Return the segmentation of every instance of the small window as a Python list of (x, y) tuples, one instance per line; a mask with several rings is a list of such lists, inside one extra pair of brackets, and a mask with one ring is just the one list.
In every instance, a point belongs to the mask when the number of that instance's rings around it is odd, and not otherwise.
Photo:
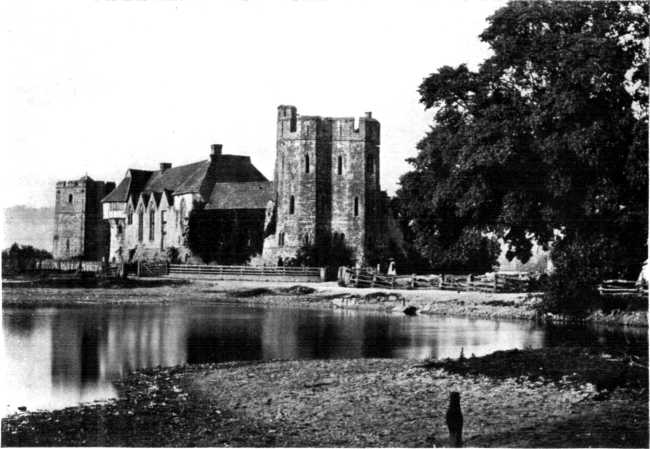
[(73, 196), (74, 195), (70, 194), (68, 196), (68, 203), (72, 203), (73, 201)]
[(284, 246), (285, 242), (285, 234), (284, 232), (280, 232), (278, 235), (278, 246)]
[(293, 195), (290, 197), (289, 210), (289, 214), (294, 214), (295, 210), (295, 199)]
[(338, 175), (340, 175), (342, 174), (342, 170), (343, 166), (342, 156), (338, 156), (337, 167), (337, 171)]
[(359, 199), (360, 198), (356, 197), (354, 199), (354, 215), (355, 217), (359, 215)]
[(310, 164), (309, 155), (307, 154), (305, 154), (305, 173), (310, 173)]

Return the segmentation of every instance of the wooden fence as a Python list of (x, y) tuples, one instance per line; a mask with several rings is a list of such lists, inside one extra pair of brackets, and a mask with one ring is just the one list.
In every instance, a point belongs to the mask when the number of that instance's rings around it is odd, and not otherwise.
[(378, 274), (370, 270), (341, 267), (338, 276), (339, 284), (361, 288), (366, 287), (397, 289), (433, 289), (463, 291), (498, 292), (527, 292), (530, 288), (530, 280), (527, 276), (493, 273), (482, 275), (440, 275), (436, 274), (426, 275), (409, 275), (405, 276), (387, 275)]
[(100, 261), (85, 261), (63, 260), (54, 260), (48, 259), (37, 262), (35, 269), (39, 271), (51, 271), (74, 272), (78, 271), (99, 273), (103, 271), (105, 267)]
[(634, 281), (615, 279), (617, 280), (605, 280), (599, 285), (598, 290), (601, 295), (612, 296), (622, 296), (631, 295), (638, 296), (636, 295), (647, 296), (648, 294), (648, 290), (639, 285)]
[(169, 275), (187, 277), (205, 277), (214, 279), (231, 280), (256, 280), (265, 281), (280, 280), (314, 282), (325, 281), (325, 269), (318, 267), (282, 267), (248, 266), (216, 265), (200, 265), (178, 264), (169, 264)]

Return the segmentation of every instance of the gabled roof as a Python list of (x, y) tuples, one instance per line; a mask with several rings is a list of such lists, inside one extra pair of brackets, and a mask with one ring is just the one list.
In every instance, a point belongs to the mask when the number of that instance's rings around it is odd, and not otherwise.
[(273, 197), (273, 192), (272, 183), (267, 181), (261, 182), (237, 182), (215, 183), (207, 204), (205, 210), (218, 209), (265, 209), (268, 203)]
[[(194, 179), (201, 176), (207, 169), (210, 164), (210, 160), (206, 160), (185, 165), (170, 168), (163, 171), (154, 171), (143, 189), (148, 192), (161, 192), (165, 190), (169, 190), (176, 193), (180, 186), (185, 185), (188, 179)], [(196, 189), (187, 191), (187, 193), (193, 192), (198, 192), (198, 186)]]
[(102, 199), (102, 202), (126, 202), (130, 194), (135, 199), (137, 199), (140, 193), (151, 176), (153, 172), (149, 171), (134, 169), (128, 169), (125, 177), (118, 185), (115, 189)]
[[(149, 171), (129, 169), (125, 177), (113, 191), (103, 198), (101, 202), (126, 202), (130, 196), (137, 202), (140, 194), (165, 193), (169, 204), (173, 203), (171, 196), (189, 193), (199, 193), (208, 203), (216, 183), (268, 183), (266, 177), (254, 167), (249, 156), (225, 155), (216, 155), (210, 159), (163, 170)], [(161, 198), (156, 195), (155, 199), (158, 204)], [(149, 200), (147, 195), (145, 202)]]

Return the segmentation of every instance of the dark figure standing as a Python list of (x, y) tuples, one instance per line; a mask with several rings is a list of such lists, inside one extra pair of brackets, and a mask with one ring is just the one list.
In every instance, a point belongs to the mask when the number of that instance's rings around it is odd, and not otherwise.
[(450, 440), (450, 445), (454, 447), (462, 447), (462, 436), (463, 418), (460, 406), (460, 392), (450, 392), (450, 403), (446, 415), (446, 422), (449, 430)]

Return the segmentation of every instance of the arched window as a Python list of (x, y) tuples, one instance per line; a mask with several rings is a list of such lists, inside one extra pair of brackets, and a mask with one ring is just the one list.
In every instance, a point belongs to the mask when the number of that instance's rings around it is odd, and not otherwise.
[(142, 208), (138, 210), (138, 241), (141, 242), (143, 241), (143, 234), (144, 218), (144, 214)]
[(338, 175), (341, 175), (342, 173), (342, 164), (342, 156), (338, 156), (337, 167), (337, 171)]
[(356, 197), (354, 199), (354, 215), (355, 217), (359, 215), (359, 199), (360, 198)]
[(295, 210), (295, 199), (293, 195), (290, 197), (289, 210), (289, 214), (294, 214)]
[(310, 164), (309, 155), (307, 154), (305, 154), (305, 173), (309, 173), (310, 171)]
[(180, 210), (179, 214), (178, 221), (179, 226), (183, 226), (184, 224), (186, 206), (185, 199), (182, 199), (180, 203)]
[(73, 195), (71, 194), (69, 194), (68, 197), (68, 203), (72, 203), (73, 199)]
[(155, 211), (152, 206), (149, 215), (149, 240), (152, 241), (154, 240), (155, 226)]

